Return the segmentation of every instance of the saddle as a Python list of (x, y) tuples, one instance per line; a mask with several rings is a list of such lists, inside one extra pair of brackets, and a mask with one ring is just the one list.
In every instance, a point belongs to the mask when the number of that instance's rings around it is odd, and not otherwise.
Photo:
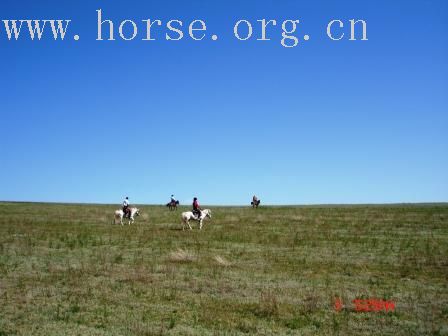
[(126, 218), (130, 218), (131, 214), (131, 209), (129, 208), (125, 209), (123, 209), (125, 219)]

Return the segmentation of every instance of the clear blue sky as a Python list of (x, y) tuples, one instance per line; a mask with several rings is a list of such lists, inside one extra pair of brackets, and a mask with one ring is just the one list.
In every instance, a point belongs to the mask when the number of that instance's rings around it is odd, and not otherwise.
[[(49, 34), (40, 41), (30, 41), (29, 37), (13, 41), (7, 40), (3, 22), (0, 27), (0, 115), (1, 119), (0, 200), (119, 203), (128, 195), (132, 203), (165, 203), (173, 192), (183, 204), (196, 195), (202, 204), (247, 204), (254, 193), (268, 204), (428, 202), (448, 200), (448, 1), (430, 1), (332, 1), (204, 1), (32, 1), (0, 2), (0, 19), (72, 19), (65, 41), (54, 41)], [(97, 12), (101, 7), (104, 17), (115, 21), (115, 35), (122, 20), (132, 19), (143, 29), (142, 19), (181, 19), (186, 25), (193, 19), (203, 19), (207, 24), (206, 39), (194, 42), (186, 36), (177, 42), (163, 40), (164, 29), (154, 33), (157, 41), (141, 41), (143, 30), (134, 41), (97, 41)], [(281, 27), (270, 32), (271, 41), (238, 41), (233, 35), (233, 25), (239, 19), (301, 19), (296, 34), (300, 40), (298, 48), (281, 48)], [(331, 41), (326, 35), (326, 24), (333, 19), (349, 20), (353, 18), (365, 19), (368, 24), (368, 41)], [(211, 33), (220, 36), (216, 42), (211, 40)], [(260, 33), (259, 27), (254, 25), (254, 36)], [(311, 35), (309, 41), (302, 41), (305, 34)], [(80, 36), (79, 42), (73, 39), (74, 33)]]

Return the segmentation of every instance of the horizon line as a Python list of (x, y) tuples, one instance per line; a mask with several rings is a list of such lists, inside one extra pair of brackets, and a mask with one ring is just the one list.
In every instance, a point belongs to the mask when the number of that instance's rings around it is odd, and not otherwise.
[[(292, 206), (301, 207), (334, 206), (387, 206), (410, 205), (448, 205), (448, 201), (426, 201), (422, 202), (400, 202), (370, 203), (307, 203), (273, 204), (267, 203), (261, 204), (261, 207), (283, 207)], [(81, 202), (68, 202), (46, 201), (22, 201), (4, 200), (0, 200), (0, 204), (12, 203), (25, 204), (34, 204), (65, 205), (90, 205), (117, 206), (120, 204), (95, 202), (91, 203)], [(250, 203), (246, 204), (204, 204), (203, 207), (207, 206), (218, 207), (251, 207)], [(135, 203), (136, 206), (165, 206), (167, 203)], [(180, 207), (185, 206), (190, 206), (190, 204), (179, 204)]]

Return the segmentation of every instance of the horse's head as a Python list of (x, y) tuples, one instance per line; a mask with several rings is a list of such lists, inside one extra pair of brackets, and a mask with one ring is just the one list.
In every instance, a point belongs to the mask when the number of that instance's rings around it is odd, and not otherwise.
[(207, 209), (203, 212), (205, 212), (207, 218), (208, 216), (211, 220), (211, 210)]
[(135, 215), (138, 216), (140, 215), (140, 211), (137, 207), (135, 210)]

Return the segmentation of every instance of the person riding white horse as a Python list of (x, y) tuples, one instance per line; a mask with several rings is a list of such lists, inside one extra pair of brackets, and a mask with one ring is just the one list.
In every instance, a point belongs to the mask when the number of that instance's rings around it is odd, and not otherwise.
[(202, 229), (203, 221), (207, 217), (211, 219), (211, 210), (209, 209), (208, 209), (199, 210), (202, 212), (198, 218), (192, 211), (184, 212), (183, 212), (181, 216), (182, 220), (182, 230), (184, 230), (186, 225), (188, 225), (189, 229), (192, 230), (192, 228), (189, 222), (191, 220), (195, 220), (199, 221), (199, 229)]
[(126, 217), (130, 218), (131, 214), (129, 207), (130, 206), (129, 199), (130, 198), (126, 197), (122, 204), (122, 210), (124, 214), (125, 219)]
[(199, 204), (197, 197), (194, 197), (192, 206), (193, 208), (192, 212), (197, 218), (198, 220), (201, 216), (201, 210), (202, 210)]
[[(129, 214), (130, 212), (128, 224), (129, 225), (134, 222), (135, 216), (139, 216), (140, 215), (140, 211), (138, 208), (132, 207), (133, 208), (128, 208)], [(115, 225), (118, 219), (119, 219), (122, 226), (123, 226), (123, 218), (127, 218), (125, 216), (125, 212), (121, 209), (122, 210), (116, 210), (115, 212), (114, 219), (114, 223)]]

